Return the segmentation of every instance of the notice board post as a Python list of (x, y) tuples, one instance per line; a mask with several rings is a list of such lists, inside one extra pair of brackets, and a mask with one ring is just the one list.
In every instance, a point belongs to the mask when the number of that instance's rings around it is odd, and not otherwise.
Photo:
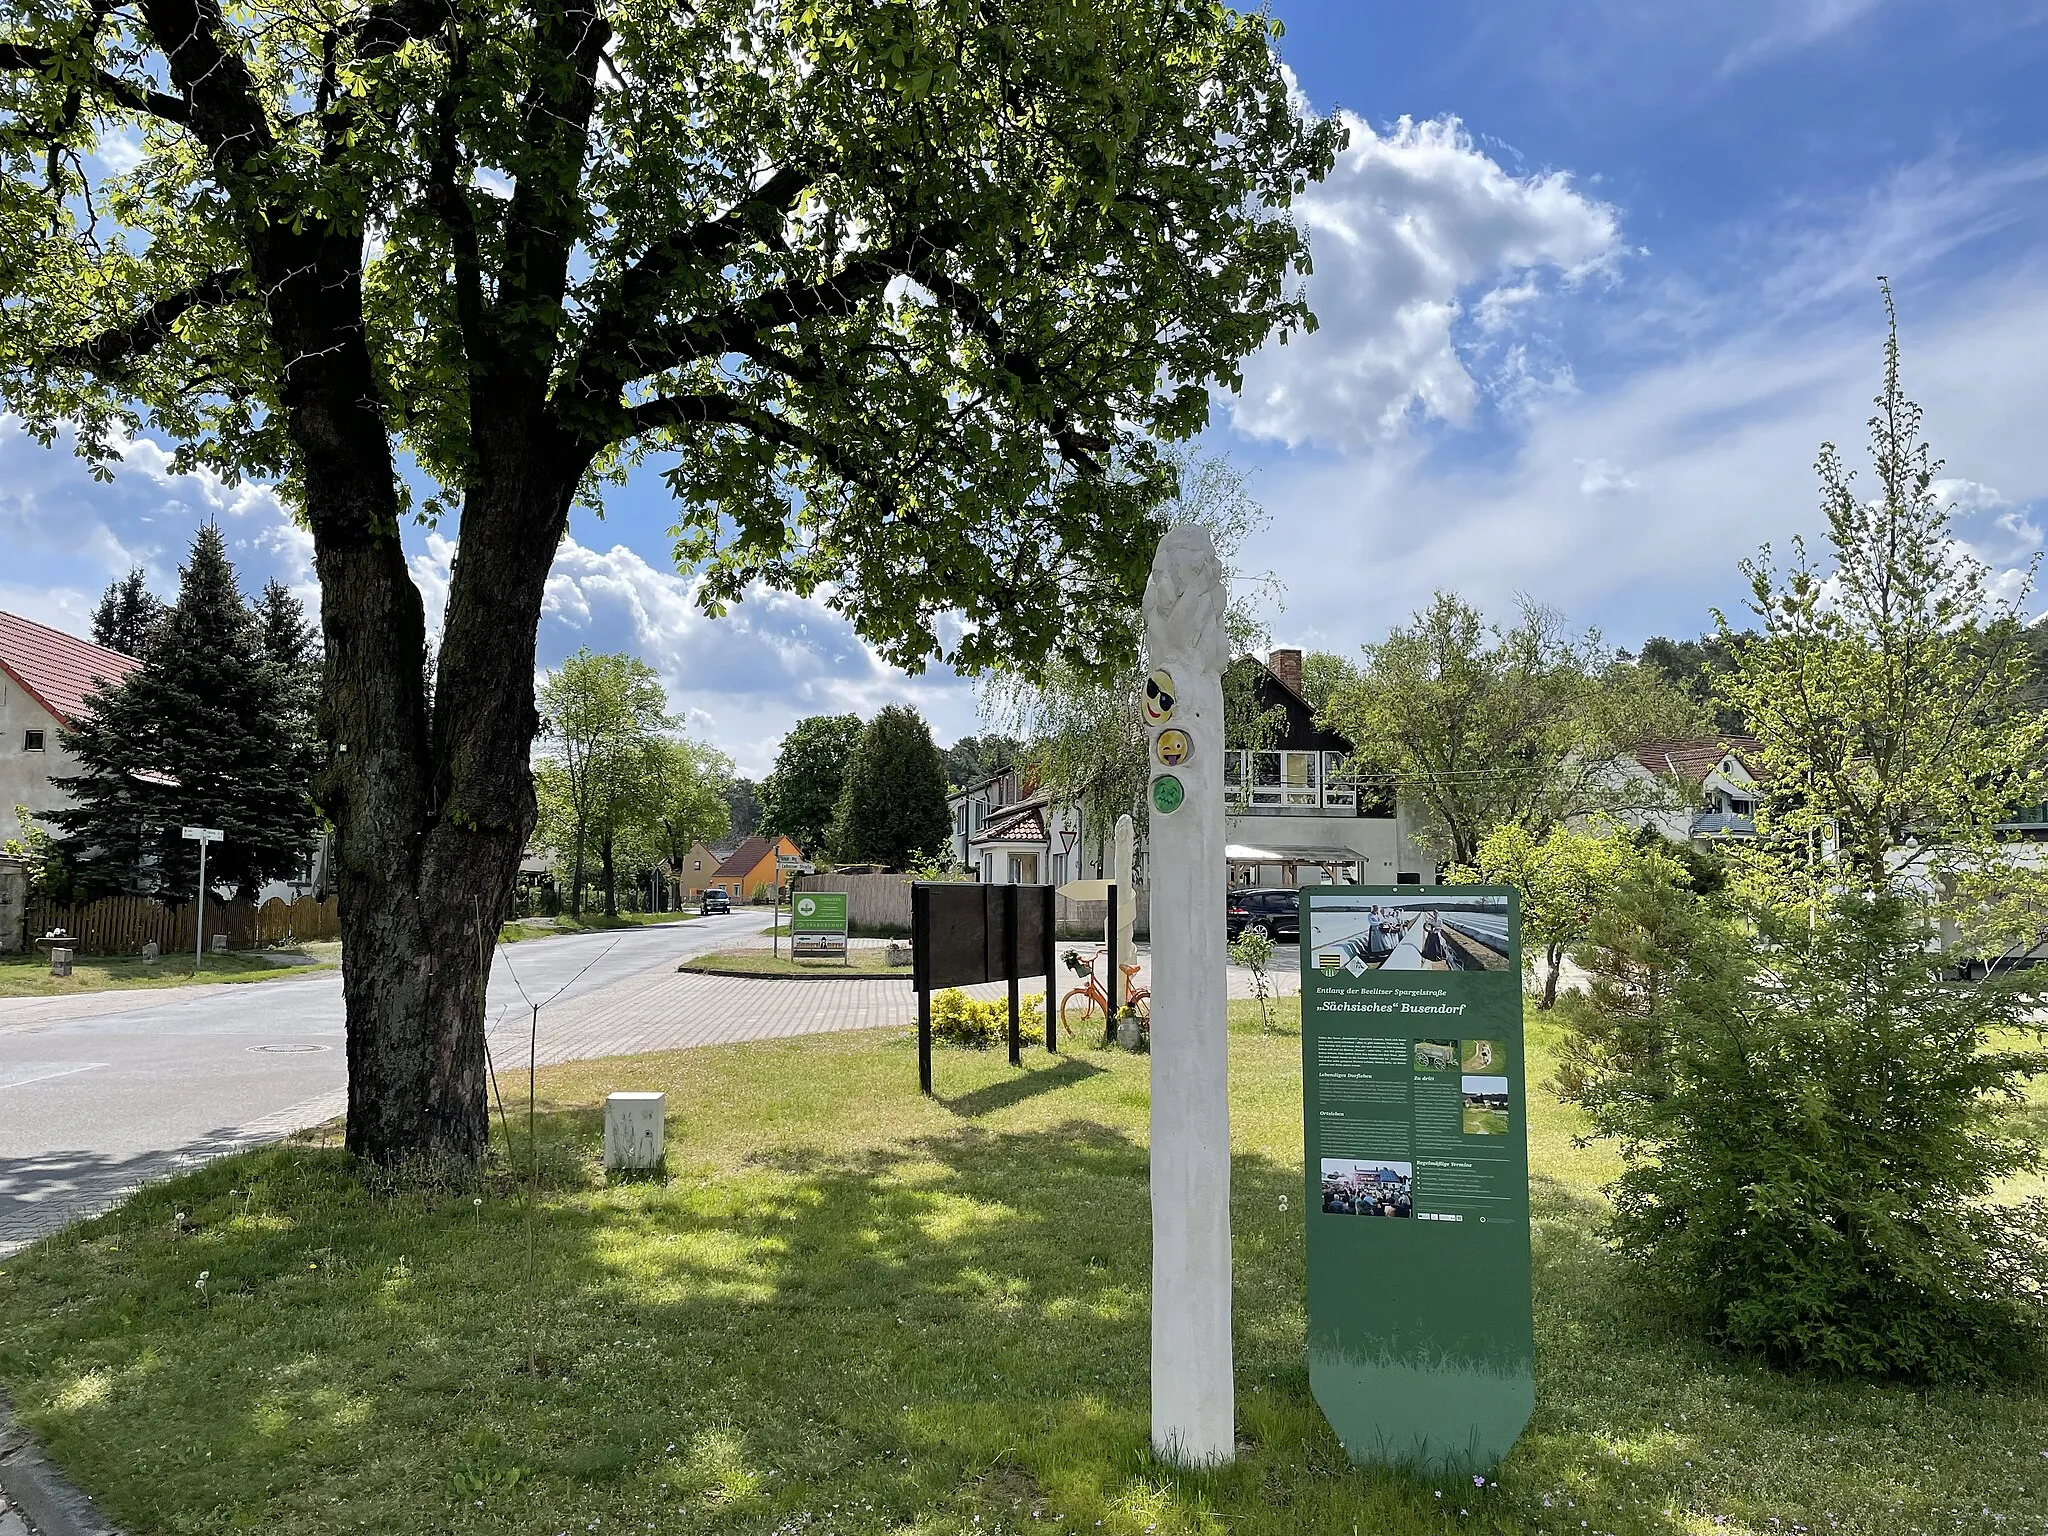
[(1534, 1410), (1533, 1325), (1519, 913), (1514, 893), (1502, 887), (1312, 887), (1301, 892), (1301, 945), (1309, 1364), (1313, 1395), (1353, 1460), (1432, 1471), (1484, 1472), (1505, 1456)]
[(1048, 885), (985, 885), (969, 882), (917, 882), (912, 885), (913, 984), (918, 998), (919, 1066), (921, 1091), (932, 1093), (931, 993), (936, 989), (1003, 980), (1008, 981), (1008, 1039), (1010, 1064), (1021, 1066), (1020, 980), (1036, 974), (1044, 976), (1048, 1000), (1048, 1051), (1054, 1048), (1054, 888)]

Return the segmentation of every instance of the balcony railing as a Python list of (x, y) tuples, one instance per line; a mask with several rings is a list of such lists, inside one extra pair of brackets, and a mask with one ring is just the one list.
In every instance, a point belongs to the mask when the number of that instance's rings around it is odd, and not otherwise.
[(1755, 821), (1753, 816), (1723, 811), (1703, 811), (1695, 814), (1690, 822), (1689, 835), (1695, 838), (1746, 838), (1755, 836)]
[(1358, 803), (1355, 783), (1344, 776), (1342, 754), (1307, 751), (1275, 750), (1225, 753), (1226, 801), (1235, 809), (1253, 812), (1320, 811), (1355, 812)]

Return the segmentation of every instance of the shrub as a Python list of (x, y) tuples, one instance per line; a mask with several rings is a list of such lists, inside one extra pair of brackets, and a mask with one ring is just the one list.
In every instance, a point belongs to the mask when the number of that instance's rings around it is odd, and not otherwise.
[(933, 1037), (937, 1042), (979, 1049), (992, 1046), (1007, 1034), (1008, 1008), (1007, 999), (971, 1000), (959, 989), (946, 989), (933, 996), (931, 1007)]
[(1263, 926), (1254, 925), (1245, 929), (1229, 946), (1229, 956), (1232, 963), (1251, 972), (1255, 993), (1261, 1009), (1262, 1028), (1271, 1029), (1269, 1002), (1271, 983), (1268, 970), (1275, 951), (1274, 943)]
[(2048, 1232), (2041, 1205), (1994, 1204), (1987, 1198), (2004, 1176), (2042, 1165), (2041, 1147), (2009, 1130), (1997, 1111), (2016, 1102), (2025, 1078), (2048, 1068), (2041, 1026), (2029, 1015), (2043, 988), (2031, 974), (1971, 985), (1945, 981), (1916, 916), (1896, 897), (1846, 896), (1820, 918), (1697, 907), (1692, 918), (1643, 935), (1610, 985), (1588, 1002), (1605, 1039), (1574, 1041), (1579, 1097), (1599, 1133), (1619, 1140), (1626, 1170), (1613, 1186), (1612, 1233), (1622, 1253), (1723, 1342), (1793, 1368), (1924, 1381), (1971, 1381), (2038, 1360), (2048, 1308), (2042, 1287)]

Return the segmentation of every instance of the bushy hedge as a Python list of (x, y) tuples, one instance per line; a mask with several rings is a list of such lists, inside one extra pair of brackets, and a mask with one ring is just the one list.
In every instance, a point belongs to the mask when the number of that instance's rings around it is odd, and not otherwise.
[(940, 1043), (976, 1048), (988, 1048), (1007, 1035), (1008, 1007), (1007, 999), (971, 1000), (959, 989), (948, 989), (935, 994), (931, 1006), (933, 1038)]

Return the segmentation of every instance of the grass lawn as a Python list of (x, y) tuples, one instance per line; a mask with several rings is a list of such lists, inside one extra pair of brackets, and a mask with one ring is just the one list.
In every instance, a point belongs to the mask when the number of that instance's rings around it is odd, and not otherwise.
[(747, 950), (715, 953), (691, 958), (677, 966), (680, 971), (738, 971), (765, 976), (886, 976), (910, 977), (913, 969), (910, 965), (890, 966), (885, 963), (886, 949), (868, 947), (851, 949), (845, 963), (838, 959), (794, 959), (786, 954), (778, 956), (769, 951)]
[[(147, 964), (137, 957), (76, 957), (69, 977), (50, 976), (47, 956), (41, 952), (0, 956), (0, 997), (56, 996), (98, 991), (182, 986), (193, 983), (260, 982), (332, 967), (339, 962), (338, 942), (304, 944), (291, 951), (208, 955), (195, 976), (193, 956), (184, 953)], [(286, 963), (291, 955), (306, 957), (305, 963)]]
[(615, 918), (607, 917), (600, 912), (587, 912), (578, 918), (565, 913), (557, 917), (518, 918), (507, 922), (500, 930), (500, 943), (512, 943), (579, 933), (615, 930), (625, 928), (690, 921), (696, 914), (679, 912), (659, 913), (621, 913)]
[[(0, 1264), (0, 1380), (57, 1458), (128, 1532), (661, 1533), (805, 1536), (1012, 1536), (1027, 1531), (1374, 1536), (1425, 1532), (1712, 1533), (2041, 1532), (2048, 1523), (2048, 1389), (1937, 1393), (1798, 1380), (1717, 1353), (1662, 1325), (1596, 1240), (1597, 1183), (1613, 1170), (1603, 1151), (1573, 1146), (1574, 1118), (1532, 1089), (1539, 1410), (1493, 1487), (1350, 1467), (1309, 1397), (1303, 1358), (1299, 1036), (1258, 1031), (1255, 1004), (1236, 1004), (1232, 1046), (1239, 1462), (1211, 1475), (1176, 1474), (1148, 1456), (1147, 1057), (1084, 1049), (1013, 1074), (998, 1051), (940, 1053), (937, 1101), (919, 1099), (909, 1031), (829, 1035), (549, 1069), (542, 1074), (542, 1198), (529, 1223), (511, 1181), (398, 1195), (365, 1193), (330, 1148), (282, 1147), (219, 1162)], [(666, 1177), (605, 1186), (597, 1165), (602, 1093), (622, 1087), (666, 1089), (671, 1140)], [(1532, 1027), (1532, 1083), (1547, 1066), (1541, 1023)], [(515, 1107), (513, 1163), (528, 1155)]]

